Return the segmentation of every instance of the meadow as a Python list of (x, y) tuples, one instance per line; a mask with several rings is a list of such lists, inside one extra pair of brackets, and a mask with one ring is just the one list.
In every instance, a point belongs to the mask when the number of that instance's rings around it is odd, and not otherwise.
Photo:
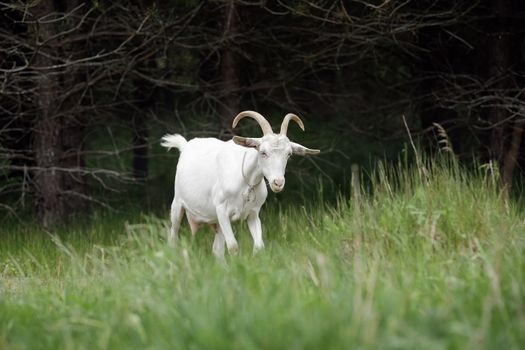
[(34, 224), (6, 223), (0, 230), (0, 349), (339, 349), (343, 348), (420, 349), (517, 349), (525, 346), (525, 215), (516, 198), (506, 199), (489, 166), (467, 171), (454, 164), (438, 161), (424, 170), (403, 165), (380, 166), (370, 176), (370, 184), (358, 194), (327, 199), (320, 189), (315, 200), (302, 200), (284, 205), (274, 201), (266, 204), (261, 214), (266, 250), (254, 256), (250, 237), (244, 223), (235, 226), (241, 250), (239, 256), (228, 256), (225, 263), (218, 262), (211, 254), (212, 233), (203, 228), (193, 240), (185, 223), (176, 250), (166, 244), (167, 215), (130, 212), (115, 214), (99, 211), (90, 219), (48, 233)]

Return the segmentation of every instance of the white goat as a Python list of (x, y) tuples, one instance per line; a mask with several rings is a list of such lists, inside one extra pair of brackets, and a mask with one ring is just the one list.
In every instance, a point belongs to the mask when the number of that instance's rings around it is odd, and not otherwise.
[(163, 137), (161, 145), (168, 148), (178, 148), (181, 154), (178, 162), (174, 188), (175, 192), (171, 208), (171, 222), (170, 241), (175, 242), (184, 210), (193, 235), (201, 223), (207, 223), (215, 230), (215, 238), (213, 244), (213, 254), (220, 258), (224, 257), (224, 246), (225, 242), (230, 254), (238, 252), (238, 245), (231, 227), (231, 221), (246, 220), (254, 242), (253, 252), (264, 248), (259, 210), (267, 198), (267, 190), (263, 177), (267, 179), (273, 192), (277, 193), (283, 190), (285, 182), (284, 174), (288, 158), (293, 154), (301, 155), (316, 154), (320, 152), (290, 141), (286, 135), (289, 121), (294, 120), (304, 132), (304, 126), (300, 118), (293, 114), (287, 114), (283, 120), (279, 134), (274, 134), (268, 121), (259, 113), (252, 111), (245, 111), (238, 114), (233, 121), (234, 129), (242, 118), (251, 117), (258, 122), (263, 132), (263, 138), (247, 138), (236, 136), (226, 142), (213, 138), (195, 138), (189, 141), (180, 135), (167, 135)]

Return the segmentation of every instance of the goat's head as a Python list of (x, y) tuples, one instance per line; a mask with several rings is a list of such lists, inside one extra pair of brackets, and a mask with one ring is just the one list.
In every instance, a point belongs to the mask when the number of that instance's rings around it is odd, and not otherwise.
[(297, 143), (291, 142), (286, 135), (290, 120), (296, 122), (304, 132), (304, 125), (300, 118), (294, 114), (288, 114), (284, 117), (279, 134), (274, 134), (270, 124), (261, 114), (253, 111), (245, 111), (238, 114), (233, 121), (233, 128), (235, 128), (240, 120), (246, 117), (254, 118), (259, 124), (263, 132), (263, 137), (259, 138), (247, 138), (234, 135), (233, 140), (237, 145), (254, 148), (258, 150), (258, 163), (264, 176), (268, 181), (273, 192), (282, 192), (285, 182), (284, 174), (288, 159), (293, 154), (302, 155), (300, 156), (318, 154), (320, 150), (310, 149), (305, 147)]

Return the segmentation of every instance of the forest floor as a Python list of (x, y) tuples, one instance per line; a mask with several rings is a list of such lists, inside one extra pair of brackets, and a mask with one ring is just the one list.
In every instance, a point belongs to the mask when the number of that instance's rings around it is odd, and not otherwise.
[(512, 201), (506, 201), (492, 176), (462, 171), (456, 167), (437, 166), (424, 172), (411, 169), (379, 170), (374, 174), (369, 190), (357, 197), (339, 199), (336, 204), (328, 204), (323, 199), (281, 207), (267, 203), (261, 214), (266, 249), (253, 257), (251, 239), (244, 223), (235, 226), (241, 250), (238, 256), (227, 256), (225, 265), (211, 255), (212, 233), (203, 228), (193, 240), (185, 223), (177, 249), (166, 245), (167, 216), (98, 213), (88, 222), (46, 233), (35, 225), (5, 224), (0, 235), (0, 349), (270, 349), (415, 348), (419, 349), (470, 348), (516, 349), (525, 347), (525, 215)]

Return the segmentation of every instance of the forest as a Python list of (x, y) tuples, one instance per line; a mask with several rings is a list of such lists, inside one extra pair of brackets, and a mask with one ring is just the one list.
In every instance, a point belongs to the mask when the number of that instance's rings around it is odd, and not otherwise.
[[(299, 348), (522, 348), (525, 343), (525, 208), (523, 199), (525, 159), (525, 2), (514, 0), (291, 0), (86, 0), (0, 1), (0, 231), (0, 349), (228, 348)], [(305, 127), (290, 122), (287, 137), (321, 153), (293, 155), (286, 168), (286, 186), (281, 193), (273, 193), (273, 179), (268, 179), (268, 197), (260, 212), (265, 249), (254, 255), (250, 224), (240, 221), (233, 225), (240, 252), (227, 251), (224, 260), (214, 258), (213, 231), (203, 225), (195, 235), (184, 217), (176, 247), (169, 244), (170, 216), (179, 151), (162, 148), (160, 139), (167, 134), (180, 134), (188, 140), (199, 138), (261, 137), (261, 128), (254, 120), (244, 120), (234, 127), (234, 117), (247, 110), (260, 112), (276, 131), (287, 114), (299, 116)]]

